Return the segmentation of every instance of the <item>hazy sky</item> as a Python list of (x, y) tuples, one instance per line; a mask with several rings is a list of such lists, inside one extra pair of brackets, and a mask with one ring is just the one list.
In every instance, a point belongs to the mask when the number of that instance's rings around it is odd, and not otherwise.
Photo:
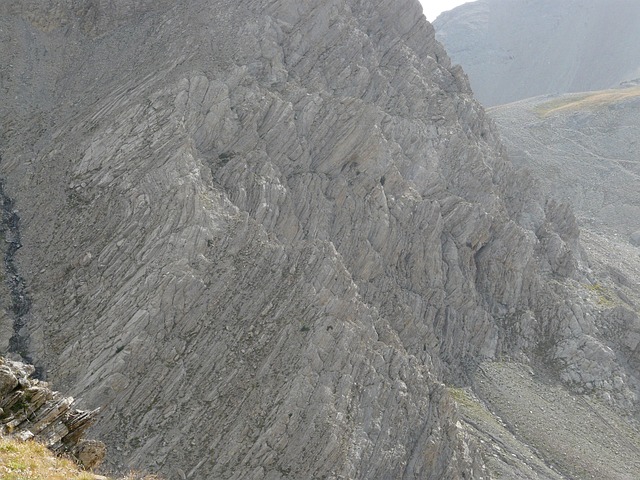
[(453, 9), (455, 7), (468, 2), (472, 0), (420, 0), (421, 5), (422, 3), (424, 13), (427, 19), (432, 22), (441, 12)]

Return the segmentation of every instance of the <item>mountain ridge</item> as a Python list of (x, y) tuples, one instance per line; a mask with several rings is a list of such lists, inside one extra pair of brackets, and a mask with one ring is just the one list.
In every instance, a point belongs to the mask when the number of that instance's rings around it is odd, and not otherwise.
[(504, 142), (514, 162), (533, 171), (540, 181), (546, 194), (563, 201), (568, 201), (573, 205), (583, 227), (627, 238), (640, 229), (636, 210), (637, 172), (636, 111), (640, 92), (635, 85), (625, 88), (552, 96), (542, 96), (488, 109), (500, 129)]
[(597, 398), (610, 408), (635, 409), (638, 374), (595, 328), (596, 306), (574, 294), (586, 281), (577, 225), (571, 209), (558, 201), (546, 201), (510, 162), (489, 117), (471, 95), (466, 75), (451, 64), (414, 0), (371, 2), (352, 0), (309, 5), (293, 1), (193, 2), (186, 4), (95, 1), (84, 11), (73, 1), (10, 2), (0, 19), (10, 41), (0, 44), (11, 64), (1, 67), (5, 85), (0, 173), (19, 213), (22, 246), (17, 253), (18, 267), (32, 296), (29, 324), (19, 333), (29, 340), (29, 353), (49, 378), (104, 413), (92, 432), (112, 447), (111, 462), (180, 478), (386, 478), (481, 478), (489, 475), (486, 457), (514, 477), (529, 469), (527, 461), (511, 462), (511, 450), (499, 457), (460, 416), (449, 388), (473, 387), (481, 363), (505, 358), (538, 368), (554, 366), (552, 379)]

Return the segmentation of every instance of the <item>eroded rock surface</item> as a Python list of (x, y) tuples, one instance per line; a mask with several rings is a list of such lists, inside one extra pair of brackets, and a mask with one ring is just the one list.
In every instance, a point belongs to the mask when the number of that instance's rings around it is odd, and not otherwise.
[[(636, 406), (637, 375), (597, 333), (595, 306), (574, 301), (582, 273), (576, 222), (567, 205), (543, 199), (510, 162), (482, 108), (473, 100), (465, 75), (451, 65), (415, 0), (294, 2), (290, 1), (94, 2), (82, 9), (75, 1), (9, 1), (2, 11), (3, 96), (0, 176), (20, 218), (21, 244), (16, 261), (32, 300), (27, 324), (17, 333), (44, 374), (105, 413), (92, 432), (111, 446), (113, 464), (160, 471), (171, 478), (485, 478), (489, 475), (478, 439), (459, 424), (456, 406), (444, 384), (472, 385), (477, 364), (502, 357), (555, 367), (555, 377), (598, 396), (609, 378), (619, 378), (606, 392), (608, 404), (631, 410)], [(5, 316), (1, 328), (11, 330), (11, 315)]]

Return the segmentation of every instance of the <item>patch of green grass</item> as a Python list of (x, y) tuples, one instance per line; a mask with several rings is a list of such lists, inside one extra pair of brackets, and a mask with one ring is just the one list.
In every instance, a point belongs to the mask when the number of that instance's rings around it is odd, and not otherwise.
[(53, 480), (86, 480), (79, 476), (83, 472), (70, 460), (55, 457), (46, 447), (35, 442), (22, 442), (6, 439), (0, 439), (0, 478), (8, 480), (38, 480), (42, 479)]
[(586, 93), (581, 95), (564, 96), (560, 98), (552, 100), (535, 106), (534, 110), (538, 115), (543, 117), (557, 111), (562, 110), (567, 107), (583, 100), (587, 97)]
[(497, 421), (485, 407), (471, 396), (468, 392), (463, 389), (454, 387), (447, 387), (447, 390), (450, 396), (457, 404), (463, 417), (467, 418), (470, 420), (496, 423)]
[(596, 303), (601, 306), (608, 308), (614, 307), (617, 303), (617, 297), (613, 291), (606, 287), (598, 283), (587, 285), (586, 288), (596, 296)]
[(16, 452), (20, 451), (18, 445), (14, 442), (10, 442), (0, 441), (0, 454), (5, 453)]
[[(5, 480), (95, 480), (96, 476), (90, 472), (84, 471), (72, 460), (65, 458), (57, 457), (43, 445), (33, 441), (24, 442), (0, 437), (0, 479)], [(159, 480), (159, 477), (132, 473), (122, 480)]]
[(566, 96), (537, 105), (534, 110), (538, 115), (544, 117), (554, 113), (565, 111), (573, 111), (585, 109), (593, 109), (609, 105), (631, 98), (640, 96), (640, 86), (628, 87), (630, 88), (605, 90)]

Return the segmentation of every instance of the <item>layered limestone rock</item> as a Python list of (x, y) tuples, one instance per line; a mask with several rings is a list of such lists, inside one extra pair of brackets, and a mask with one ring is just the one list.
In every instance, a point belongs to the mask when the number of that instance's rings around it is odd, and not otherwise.
[(78, 410), (72, 407), (74, 401), (73, 397), (64, 397), (58, 392), (52, 391), (47, 383), (30, 377), (36, 369), (32, 366), (0, 357), (0, 436), (7, 436), (23, 440), (33, 439), (45, 445), (55, 453), (72, 455), (84, 468), (93, 468), (102, 463), (106, 451), (103, 442), (81, 439), (82, 435), (95, 419), (99, 410), (87, 411)]
[[(614, 373), (619, 379), (607, 397), (615, 405), (635, 406), (635, 376), (599, 338), (587, 303), (576, 307), (573, 295), (579, 273), (578, 232), (571, 211), (560, 203), (544, 201), (511, 164), (482, 108), (473, 100), (465, 75), (450, 63), (414, 0), (302, 2), (291, 1), (93, 2), (84, 10), (71, 0), (8, 2), (1, 16), (4, 96), (0, 171), (22, 241), (15, 260), (31, 301), (28, 313), (9, 311), (1, 322), (48, 378), (82, 396), (83, 405), (103, 408), (104, 416), (93, 432), (113, 447), (115, 464), (160, 471), (171, 478), (487, 478), (480, 444), (459, 422), (455, 405), (443, 383), (471, 385), (478, 362), (503, 357), (549, 366), (584, 390), (595, 391)], [(592, 353), (598, 354), (598, 370), (589, 367)]]

